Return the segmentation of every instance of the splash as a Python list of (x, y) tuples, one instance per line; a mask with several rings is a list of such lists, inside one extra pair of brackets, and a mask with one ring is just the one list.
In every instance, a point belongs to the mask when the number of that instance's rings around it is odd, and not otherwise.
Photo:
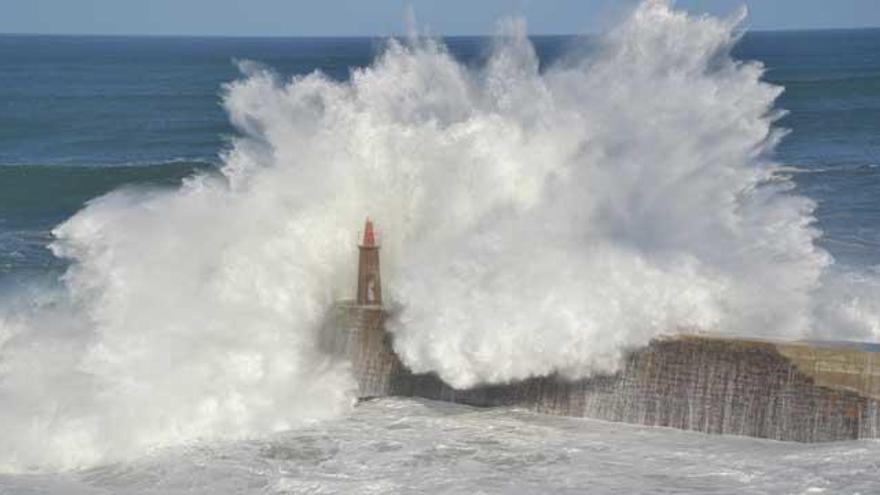
[(558, 371), (571, 376), (615, 370), (625, 349), (646, 344), (661, 332), (692, 331), (781, 338), (797, 338), (812, 329), (812, 293), (831, 258), (813, 243), (819, 234), (812, 226), (814, 203), (791, 192), (792, 184), (775, 176), (769, 155), (781, 135), (772, 125), (779, 116), (772, 106), (781, 89), (761, 82), (762, 66), (733, 60), (728, 53), (737, 39), (734, 29), (740, 19), (695, 18), (670, 10), (664, 2), (647, 2), (602, 42), (598, 52), (572, 58), (541, 73), (531, 47), (517, 31), (500, 41), (485, 71), (471, 85), (470, 101), (451, 93), (446, 105), (478, 109), (448, 126), (454, 148), (468, 154), (454, 159), (464, 170), (443, 177), (438, 187), (466, 194), (471, 204), (456, 197), (440, 200), (450, 229), (418, 236), (405, 254), (396, 287), (403, 309), (395, 328), (397, 350), (416, 371), (434, 371), (459, 388), (486, 381), (505, 381)]
[[(779, 338), (824, 334), (878, 338), (877, 309), (863, 300), (837, 306), (830, 256), (816, 246), (812, 201), (795, 193), (769, 157), (780, 137), (773, 104), (781, 89), (762, 82), (762, 66), (731, 59), (739, 19), (692, 18), (661, 1), (647, 1), (593, 50), (578, 50), (542, 71), (521, 22), (506, 23), (485, 64), (476, 70), (462, 65), (436, 40), (391, 41), (376, 61), (341, 83), (316, 73), (286, 81), (254, 63), (242, 63), (245, 77), (226, 86), (223, 103), (240, 134), (226, 154), (220, 176), (196, 175), (174, 191), (125, 189), (97, 199), (55, 231), (54, 253), (73, 261), (61, 288), (16, 297), (0, 322), (0, 468), (7, 470), (72, 468), (139, 455), (154, 448), (202, 439), (248, 437), (339, 414), (351, 404), (353, 382), (345, 367), (318, 352), (315, 336), (331, 303), (352, 291), (355, 230), (369, 213), (383, 230), (385, 286), (397, 308), (391, 325), (398, 354), (416, 371), (434, 371), (455, 387), (506, 381), (557, 371), (572, 376), (616, 369), (624, 352), (666, 332), (695, 331)], [(826, 321), (841, 325), (830, 334)]]

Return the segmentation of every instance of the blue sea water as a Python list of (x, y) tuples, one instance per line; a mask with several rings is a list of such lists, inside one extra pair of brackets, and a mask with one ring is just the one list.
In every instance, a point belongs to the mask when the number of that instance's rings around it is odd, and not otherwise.
[[(54, 258), (47, 249), (51, 228), (78, 210), (86, 201), (123, 184), (175, 184), (194, 170), (215, 167), (233, 131), (219, 102), (223, 84), (239, 76), (235, 60), (255, 60), (287, 76), (320, 70), (337, 79), (348, 78), (351, 68), (368, 65), (384, 43), (380, 38), (288, 38), (105, 37), (1, 35), (0, 40), (0, 280), (63, 270), (63, 262)], [(801, 192), (818, 201), (818, 225), (825, 233), (821, 242), (841, 264), (861, 266), (880, 265), (880, 104), (880, 30), (845, 30), (841, 31), (747, 32), (736, 48), (736, 58), (761, 61), (767, 66), (766, 80), (786, 88), (777, 105), (788, 112), (779, 125), (792, 130), (778, 148), (776, 160), (788, 166)], [(478, 64), (487, 52), (487, 38), (465, 37), (445, 40), (451, 52), (469, 64)], [(540, 37), (533, 40), (543, 63), (550, 63), (575, 41), (568, 37)]]
[[(505, 493), (581, 493), (586, 486), (594, 493), (873, 493), (880, 442), (866, 441), (807, 446), (744, 438), (708, 437), (692, 433), (567, 418), (548, 418), (505, 409), (484, 411), (417, 400), (387, 399), (365, 403), (343, 418), (266, 438), (246, 441), (187, 445), (128, 462), (113, 462), (74, 472), (34, 474), (0, 474), (0, 493), (131, 493), (354, 492), (399, 493), (435, 491)], [(216, 167), (234, 132), (220, 104), (223, 84), (240, 77), (235, 60), (255, 60), (287, 76), (320, 70), (339, 80), (348, 78), (352, 67), (369, 65), (385, 41), (365, 38), (310, 39), (0, 36), (0, 290), (36, 276), (54, 277), (66, 267), (48, 251), (52, 229), (91, 199), (125, 184), (174, 186), (191, 173)], [(786, 87), (777, 105), (788, 112), (778, 125), (792, 130), (778, 148), (776, 158), (796, 182), (799, 191), (817, 200), (818, 226), (826, 233), (821, 242), (841, 264), (865, 267), (880, 265), (880, 133), (880, 30), (747, 33), (736, 47), (736, 58), (764, 62), (768, 81)], [(155, 400), (172, 415), (190, 406), (176, 407), (184, 395), (158, 382), (170, 375), (175, 382), (198, 368), (171, 367), (171, 374), (153, 374), (169, 353), (188, 364), (198, 359), (184, 343), (203, 347), (210, 328), (170, 339), (135, 358), (134, 371), (119, 380), (127, 387), (134, 383), (138, 398), (119, 396), (120, 410), (104, 416), (105, 396), (117, 397), (115, 388), (84, 389), (84, 401), (52, 401), (62, 388), (78, 398), (79, 374), (70, 381), (58, 378), (80, 368), (59, 364), (69, 354), (79, 357), (80, 345), (57, 345), (80, 333), (54, 330), (55, 313), (49, 312), (44, 334), (19, 340), (12, 356), (27, 384), (35, 383), (47, 415), (34, 415), (11, 394), (12, 425), (34, 425), (48, 417), (49, 428), (84, 433), (78, 422), (94, 423), (99, 434), (118, 435), (109, 445), (123, 445), (145, 432), (131, 431), (157, 410), (130, 415), (135, 408)], [(477, 67), (488, 54), (488, 38), (447, 38), (452, 54)], [(533, 41), (545, 65), (582, 42), (568, 37), (541, 37)], [(240, 342), (232, 339), (227, 349), (221, 343), (205, 356), (209, 370), (226, 369)], [(106, 341), (112, 348), (164, 338), (159, 331), (143, 340), (115, 334), (88, 349), (100, 354)], [(197, 381), (184, 391), (198, 390), (194, 402), (214, 394), (213, 381)], [(84, 441), (71, 435), (61, 447), (46, 447), (71, 456)], [(109, 356), (109, 361), (130, 365), (127, 356)], [(130, 329), (139, 338), (147, 323)], [(143, 316), (151, 325), (158, 310)], [(75, 409), (81, 402), (97, 411)]]

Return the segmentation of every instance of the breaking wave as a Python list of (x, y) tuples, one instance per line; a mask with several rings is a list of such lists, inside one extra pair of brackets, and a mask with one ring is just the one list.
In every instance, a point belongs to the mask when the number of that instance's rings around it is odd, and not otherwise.
[(370, 67), (353, 70), (348, 81), (338, 82), (318, 73), (286, 80), (253, 63), (242, 63), (245, 77), (225, 87), (224, 104), (240, 135), (225, 154), (221, 174), (196, 174), (175, 190), (119, 190), (98, 198), (55, 230), (54, 254), (72, 260), (61, 287), (39, 287), (7, 297), (0, 324), (0, 469), (63, 469), (139, 455), (153, 448), (207, 438), (236, 438), (278, 430), (341, 413), (351, 406), (353, 383), (346, 367), (317, 352), (315, 335), (330, 304), (353, 290), (354, 234), (368, 213), (382, 230), (384, 278), (395, 309), (391, 325), (398, 353), (415, 371), (433, 371), (457, 387), (557, 372), (572, 376), (616, 369), (623, 353), (660, 334), (684, 331), (783, 338), (824, 337), (874, 339), (880, 336), (875, 279), (865, 275), (852, 284), (832, 270), (832, 258), (817, 246), (812, 203), (777, 173), (769, 155), (781, 137), (774, 102), (782, 89), (761, 81), (762, 65), (730, 58), (740, 18), (691, 17), (657, 0), (645, 2), (592, 50), (573, 53), (542, 69), (520, 21), (506, 21), (485, 64), (476, 69), (459, 63), (438, 40), (391, 41)]

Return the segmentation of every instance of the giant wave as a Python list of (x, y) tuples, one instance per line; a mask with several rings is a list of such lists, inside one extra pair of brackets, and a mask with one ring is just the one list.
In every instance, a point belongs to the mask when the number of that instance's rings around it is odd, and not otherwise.
[(376, 61), (340, 82), (317, 73), (285, 80), (256, 63), (242, 62), (243, 78), (224, 87), (224, 105), (240, 134), (223, 157), (221, 174), (196, 174), (175, 190), (119, 190), (98, 198), (54, 230), (53, 253), (71, 261), (61, 286), (8, 298), (0, 317), (0, 466), (5, 471), (72, 468), (136, 456), (158, 447), (211, 438), (241, 438), (284, 429), (344, 413), (353, 402), (353, 383), (346, 366), (320, 353), (316, 337), (329, 306), (351, 290), (354, 231), (368, 213), (382, 228), (387, 289), (397, 308), (391, 325), (398, 354), (415, 371), (432, 371), (456, 387), (513, 380), (557, 371), (573, 377), (616, 369), (624, 352), (663, 333), (685, 331), (781, 338), (828, 336), (872, 340), (880, 337), (875, 278), (837, 273), (830, 255), (816, 245), (812, 200), (798, 194), (772, 161), (773, 148), (782, 137), (773, 103), (782, 90), (762, 81), (762, 65), (731, 58), (741, 18), (690, 17), (660, 0), (647, 0), (589, 51), (575, 51), (542, 69), (521, 21), (505, 21), (484, 66), (463, 66), (435, 39), (391, 40)]

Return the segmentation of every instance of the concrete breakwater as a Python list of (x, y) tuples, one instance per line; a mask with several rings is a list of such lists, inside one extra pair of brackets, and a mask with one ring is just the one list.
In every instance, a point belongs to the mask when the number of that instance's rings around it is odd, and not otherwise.
[(514, 383), (455, 390), (433, 374), (413, 374), (401, 363), (393, 350), (392, 336), (384, 329), (386, 314), (380, 305), (360, 305), (353, 302), (338, 304), (323, 333), (326, 349), (351, 361), (362, 398), (382, 396), (414, 396), (479, 406), (512, 406), (545, 413), (678, 428), (709, 433), (742, 435), (790, 441), (817, 442), (880, 437), (880, 354), (858, 344), (832, 343), (778, 343), (752, 340), (697, 336), (683, 336), (657, 339), (647, 347), (629, 353), (619, 373), (570, 381), (558, 376), (537, 377)]
[(847, 343), (782, 343), (744, 339), (698, 336), (681, 336), (657, 339), (644, 348), (629, 352), (619, 372), (575, 380), (546, 375), (508, 384), (486, 385), (464, 390), (454, 389), (433, 374), (414, 374), (403, 365), (393, 350), (392, 336), (384, 329), (388, 314), (383, 307), (379, 255), (380, 247), (371, 220), (366, 220), (359, 251), (356, 299), (335, 305), (321, 334), (326, 351), (349, 360), (358, 382), (359, 397), (414, 396), (478, 406), (514, 406), (542, 413), (592, 418), (721, 434), (732, 434), (791, 441), (816, 442), (880, 437), (880, 354), (876, 346)]

